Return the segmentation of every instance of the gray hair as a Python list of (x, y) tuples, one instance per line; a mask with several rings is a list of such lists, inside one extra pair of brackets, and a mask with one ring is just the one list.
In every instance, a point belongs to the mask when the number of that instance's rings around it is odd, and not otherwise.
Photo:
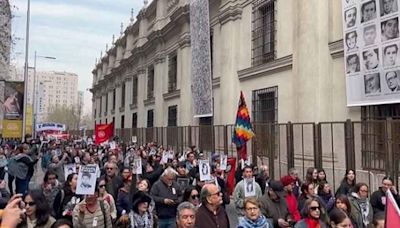
[(186, 210), (184, 209), (192, 210), (195, 215), (196, 211), (196, 208), (192, 203), (185, 201), (187, 202), (182, 202), (182, 203), (178, 205), (177, 210), (177, 219), (180, 215), (181, 211)]
[(173, 168), (169, 167), (165, 169), (161, 176), (163, 177), (169, 175), (177, 176), (176, 175), (178, 174)]

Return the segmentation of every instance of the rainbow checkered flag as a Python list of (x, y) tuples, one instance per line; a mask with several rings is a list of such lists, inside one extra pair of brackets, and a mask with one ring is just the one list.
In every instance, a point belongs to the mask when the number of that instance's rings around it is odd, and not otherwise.
[(256, 135), (254, 134), (252, 129), (252, 125), (251, 125), (249, 112), (247, 108), (244, 96), (242, 91), (241, 90), (240, 97), (238, 108), (234, 130), (232, 137), (232, 142), (236, 144), (237, 148), (240, 148), (246, 145), (246, 142)]

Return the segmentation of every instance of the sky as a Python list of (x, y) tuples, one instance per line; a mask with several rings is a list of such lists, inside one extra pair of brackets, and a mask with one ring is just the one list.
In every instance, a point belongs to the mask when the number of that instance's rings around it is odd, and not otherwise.
[[(92, 75), (91, 71), (94, 69), (95, 59), (100, 57), (100, 52), (105, 53), (106, 43), (110, 48), (113, 34), (116, 38), (120, 36), (121, 21), (125, 30), (129, 22), (131, 15), (131, 9), (133, 8), (135, 18), (140, 9), (143, 7), (143, 0), (31, 0), (30, 34), (29, 45), (29, 66), (33, 66), (34, 62), (34, 51), (37, 51), (37, 55), (55, 57), (56, 61), (42, 58), (37, 58), (37, 71), (63, 71), (75, 73), (79, 76), (79, 83), (78, 90), (84, 91), (84, 113), (91, 113), (91, 101), (92, 95), (87, 89), (92, 87)], [(15, 43), (12, 50), (12, 62), (20, 68), (23, 68), (25, 57), (25, 44), (26, 22), (27, 0), (9, 0), (12, 7), (12, 12), (14, 17), (12, 23), (12, 32)]]

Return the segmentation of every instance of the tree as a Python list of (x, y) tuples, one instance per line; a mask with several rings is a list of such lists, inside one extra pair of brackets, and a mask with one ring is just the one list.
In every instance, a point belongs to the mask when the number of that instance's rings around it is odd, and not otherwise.
[(94, 129), (94, 121), (93, 116), (90, 112), (89, 114), (85, 114), (82, 118), (80, 123), (80, 127), (87, 129)]
[(58, 123), (65, 124), (67, 130), (70, 130), (77, 129), (79, 125), (80, 119), (80, 118), (74, 107), (70, 107), (63, 105), (64, 106), (57, 105), (53, 107), (52, 106), (51, 111), (47, 116), (47, 122), (54, 122)]

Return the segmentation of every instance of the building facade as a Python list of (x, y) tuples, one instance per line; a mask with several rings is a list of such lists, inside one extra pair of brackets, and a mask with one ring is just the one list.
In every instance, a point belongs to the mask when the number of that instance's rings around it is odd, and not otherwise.
[(135, 22), (128, 26), (124, 33), (102, 57), (93, 70), (93, 115), (96, 123), (108, 123), (115, 120), (115, 128), (178, 126), (196, 125), (210, 122), (215, 125), (232, 124), (235, 120), (240, 90), (244, 92), (251, 116), (253, 122), (308, 122), (341, 121), (348, 119), (375, 118), (400, 115), (399, 104), (361, 107), (346, 107), (346, 86), (344, 69), (341, 1), (298, 0), (294, 1), (252, 0), (216, 0), (210, 1), (211, 48), (214, 118), (194, 119), (191, 92), (191, 55), (189, 10), (189, 0), (155, 0), (140, 11)]

